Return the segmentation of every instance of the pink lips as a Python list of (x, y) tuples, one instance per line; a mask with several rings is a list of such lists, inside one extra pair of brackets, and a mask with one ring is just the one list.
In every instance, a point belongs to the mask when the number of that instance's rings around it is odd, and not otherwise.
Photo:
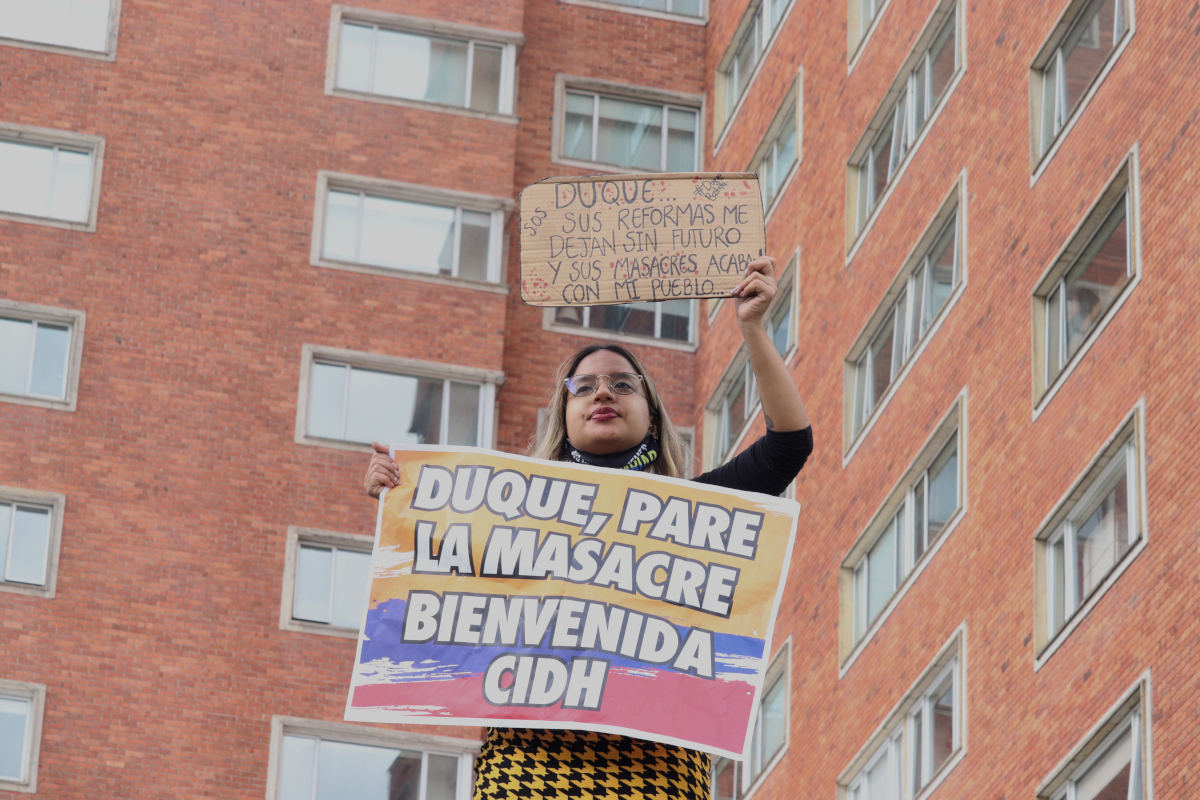
[(592, 412), (589, 418), (590, 420), (599, 421), (605, 421), (619, 417), (615, 410), (610, 407), (599, 407)]

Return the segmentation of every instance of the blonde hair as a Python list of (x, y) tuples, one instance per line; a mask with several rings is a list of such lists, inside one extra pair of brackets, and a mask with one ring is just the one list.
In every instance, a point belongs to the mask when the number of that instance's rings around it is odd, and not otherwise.
[(546, 410), (545, 420), (529, 453), (532, 457), (555, 461), (560, 460), (563, 448), (567, 441), (565, 414), (568, 395), (565, 380), (574, 375), (583, 359), (595, 352), (608, 351), (624, 357), (642, 378), (650, 414), (652, 427), (657, 426), (661, 453), (645, 470), (672, 477), (682, 477), (686, 468), (687, 453), (680, 435), (670, 420), (653, 381), (638, 358), (624, 347), (614, 344), (596, 344), (582, 348), (562, 363), (556, 373), (555, 387)]

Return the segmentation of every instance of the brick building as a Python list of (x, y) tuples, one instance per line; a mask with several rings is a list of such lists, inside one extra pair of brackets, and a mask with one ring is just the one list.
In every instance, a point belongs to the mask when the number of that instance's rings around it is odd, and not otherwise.
[(341, 722), (374, 509), (360, 487), (370, 437), (526, 449), (554, 366), (577, 345), (607, 337), (635, 343), (694, 445), (697, 471), (723, 461), (763, 431), (729, 302), (691, 302), (567, 312), (524, 307), (515, 291), (514, 207), (521, 187), (548, 175), (661, 169), (759, 172), (783, 290), (767, 321), (813, 416), (818, 449), (793, 490), (805, 507), (751, 761), (714, 765), (716, 797), (1149, 799), (1193, 797), (1198, 763), (1196, 490), (1197, 322), (1186, 306), (1200, 241), (1192, 192), (1200, 103), (1195, 66), (1200, 13), (1188, 5), (1109, 0), (981, 4), (960, 0), (561, 0), (296, 2), (49, 0), (0, 7), (0, 797), (337, 797), (466, 798), (479, 729), (374, 727)]

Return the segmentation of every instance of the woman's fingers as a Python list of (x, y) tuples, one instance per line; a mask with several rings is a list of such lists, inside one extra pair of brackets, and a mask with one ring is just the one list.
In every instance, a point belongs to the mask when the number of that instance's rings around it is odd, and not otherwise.
[(400, 476), (398, 466), (390, 454), (388, 446), (372, 442), (374, 452), (368, 466), (368, 470), (364, 480), (364, 488), (371, 497), (377, 498), (385, 488), (394, 488), (400, 484)]
[(773, 257), (763, 256), (751, 262), (747, 267), (747, 271), (745, 276), (730, 294), (735, 297), (744, 296), (749, 286), (756, 280), (765, 280), (773, 284), (775, 283), (774, 272), (776, 261)]

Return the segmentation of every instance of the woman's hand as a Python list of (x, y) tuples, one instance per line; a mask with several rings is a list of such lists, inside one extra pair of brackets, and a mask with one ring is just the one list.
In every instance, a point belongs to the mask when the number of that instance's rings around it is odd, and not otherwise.
[(744, 327), (750, 325), (761, 325), (765, 312), (779, 289), (775, 273), (776, 259), (769, 256), (761, 256), (748, 264), (746, 276), (731, 293), (735, 300), (735, 307), (738, 323)]
[(372, 441), (374, 453), (370, 461), (364, 483), (364, 487), (369, 495), (373, 498), (378, 498), (384, 489), (394, 488), (400, 485), (398, 465), (389, 454), (389, 447)]

